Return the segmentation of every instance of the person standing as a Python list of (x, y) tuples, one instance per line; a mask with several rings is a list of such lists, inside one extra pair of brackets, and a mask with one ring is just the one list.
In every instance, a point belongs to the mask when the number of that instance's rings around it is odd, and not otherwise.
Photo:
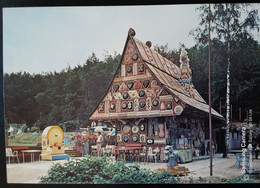
[(103, 144), (103, 135), (102, 137), (101, 132), (98, 132), (97, 141), (97, 153), (98, 157), (100, 157), (102, 142)]

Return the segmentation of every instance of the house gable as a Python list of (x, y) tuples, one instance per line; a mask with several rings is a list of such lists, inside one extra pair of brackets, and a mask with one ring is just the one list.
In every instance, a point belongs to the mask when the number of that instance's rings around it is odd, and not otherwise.
[(136, 45), (135, 41), (130, 34), (127, 39), (120, 66), (116, 73), (116, 75), (109, 88), (107, 93), (93, 113), (90, 118), (90, 120), (115, 119), (137, 118), (148, 117), (170, 116), (175, 115), (180, 115), (185, 107), (185, 105), (168, 91), (167, 94), (164, 86), (160, 80), (156, 77), (147, 63), (145, 63), (141, 54)]

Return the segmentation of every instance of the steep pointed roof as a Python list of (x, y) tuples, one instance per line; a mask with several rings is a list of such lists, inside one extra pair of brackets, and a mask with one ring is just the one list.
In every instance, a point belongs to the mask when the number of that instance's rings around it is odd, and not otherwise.
[[(195, 108), (203, 111), (209, 113), (209, 107), (205, 101), (195, 88), (193, 87), (193, 91), (195, 95), (195, 99), (194, 99), (186, 92), (184, 87), (182, 86), (178, 80), (180, 77), (180, 68), (172, 62), (166, 58), (164, 57), (156, 51), (150, 48), (135, 37), (132, 37), (144, 62), (145, 62), (148, 67), (158, 79), (161, 83), (163, 85), (170, 91), (175, 95), (182, 101), (187, 104)], [(211, 110), (212, 114), (222, 119), (224, 119), (224, 117), (217, 112), (212, 108)]]
[[(150, 48), (151, 44), (147, 43), (145, 44), (143, 43), (135, 37), (135, 31), (130, 28), (127, 39), (124, 49), (123, 54), (118, 70), (120, 70), (123, 61), (124, 55), (128, 41), (131, 40), (136, 51), (139, 55), (146, 68), (149, 70), (153, 77), (158, 81), (160, 85), (168, 91), (174, 96), (179, 98), (183, 103), (203, 112), (209, 113), (209, 107), (205, 101), (198, 92), (192, 83), (191, 86), (194, 94), (193, 98), (185, 89), (184, 86), (180, 83), (179, 79), (181, 75), (181, 71), (179, 67), (156, 51)], [(212, 115), (218, 118), (223, 119), (225, 118), (213, 109), (211, 109)], [(114, 79), (111, 83), (109, 87), (111, 88), (113, 82), (115, 82), (116, 74)], [(90, 119), (92, 119), (93, 113), (92, 115)], [(117, 75), (119, 71), (117, 71)], [(104, 99), (106, 94), (103, 99)]]

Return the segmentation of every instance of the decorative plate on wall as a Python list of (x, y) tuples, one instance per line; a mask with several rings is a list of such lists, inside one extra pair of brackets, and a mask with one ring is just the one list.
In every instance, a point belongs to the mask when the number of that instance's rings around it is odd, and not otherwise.
[(139, 131), (139, 126), (135, 125), (132, 127), (132, 133), (138, 133)]
[(126, 99), (128, 99), (129, 95), (128, 92), (124, 92), (123, 94), (123, 98)]
[(154, 139), (152, 138), (147, 138), (147, 142), (146, 140), (147, 144), (150, 144), (148, 145), (153, 144), (154, 144)]
[(144, 97), (145, 95), (145, 91), (144, 90), (140, 90), (138, 93), (139, 97)]
[(116, 106), (116, 104), (114, 103), (110, 103), (110, 110), (115, 110)]
[(123, 102), (121, 106), (123, 110), (124, 109), (125, 110), (128, 106), (127, 102)]
[(166, 106), (166, 110), (171, 110), (172, 108), (172, 102), (170, 101), (166, 101), (165, 106)]
[(147, 88), (149, 86), (150, 82), (150, 80), (144, 80), (143, 83), (144, 88)]
[(128, 134), (130, 132), (131, 128), (129, 125), (125, 125), (123, 128), (123, 132), (126, 134)]
[(126, 71), (129, 73), (133, 72), (132, 71), (132, 66), (130, 65), (126, 67)]
[(127, 86), (130, 91), (133, 87), (134, 85), (134, 82), (129, 82), (128, 81)]
[(117, 134), (117, 142), (122, 142), (122, 134)]
[(116, 128), (117, 131), (121, 131), (121, 125), (117, 125)]
[(145, 131), (145, 125), (143, 124), (140, 125), (140, 130), (143, 131)]
[(136, 52), (132, 57), (133, 62), (134, 61), (138, 60), (138, 54)]
[(158, 107), (159, 105), (159, 100), (157, 99), (153, 99), (152, 102), (152, 106), (154, 107)]
[(140, 134), (140, 142), (145, 143), (146, 141), (146, 135), (144, 134)]
[(133, 142), (137, 142), (138, 140), (138, 135), (133, 135), (132, 138)]
[(147, 103), (143, 100), (139, 102), (139, 107), (141, 108), (145, 108), (146, 104)]
[(129, 136), (128, 135), (124, 135), (123, 139), (125, 143), (126, 141), (126, 144), (129, 140)]

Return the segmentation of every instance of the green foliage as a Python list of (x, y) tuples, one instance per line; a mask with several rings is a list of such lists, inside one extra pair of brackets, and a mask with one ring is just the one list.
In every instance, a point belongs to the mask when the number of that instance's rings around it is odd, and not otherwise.
[(178, 183), (178, 181), (166, 171), (159, 173), (149, 170), (140, 168), (140, 165), (134, 163), (127, 166), (124, 161), (120, 161), (113, 163), (109, 162), (108, 157), (102, 157), (100, 158), (86, 155), (86, 158), (80, 159), (73, 159), (69, 160), (64, 164), (57, 163), (51, 166), (48, 172), (48, 175), (40, 178), (41, 179), (40, 183), (54, 184), (59, 183), (64, 183), (83, 184), (81, 183), (90, 184), (147, 184)]
[(9, 123), (26, 123), (29, 128), (36, 124), (42, 129), (46, 126), (49, 125), (61, 124), (68, 128), (68, 131), (72, 129), (75, 130), (76, 120), (80, 121), (80, 123), (87, 124), (90, 115), (103, 95), (104, 95), (111, 80), (118, 66), (121, 56), (120, 54), (108, 55), (106, 56), (104, 61), (100, 61), (93, 53), (82, 66), (80, 65), (74, 68), (69, 67), (58, 73), (54, 72), (32, 75), (28, 73), (24, 72), (13, 73), (4, 75), (5, 109), (5, 116)]
[(31, 126), (30, 132), (32, 133), (36, 131), (38, 131), (38, 127), (37, 126), (33, 126), (32, 128)]

